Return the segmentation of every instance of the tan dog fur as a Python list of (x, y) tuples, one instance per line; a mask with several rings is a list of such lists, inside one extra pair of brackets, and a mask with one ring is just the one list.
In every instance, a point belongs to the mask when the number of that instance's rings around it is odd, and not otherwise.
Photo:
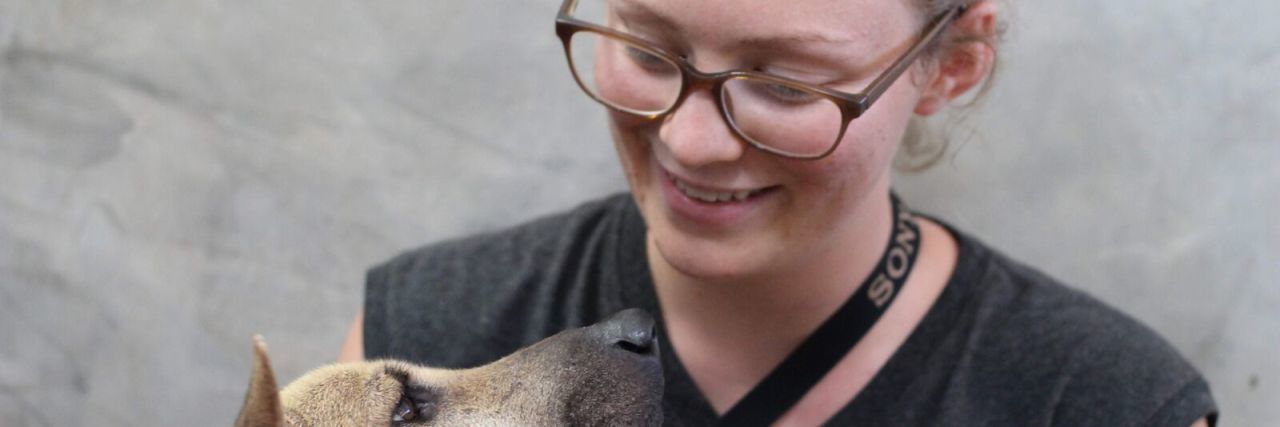
[[(400, 361), (386, 360), (329, 365), (310, 371), (278, 392), (264, 342), (255, 336), (255, 365), (245, 402), (235, 426), (493, 426), (628, 425), (654, 426), (661, 425), (661, 369), (652, 335), (652, 319), (637, 310), (627, 310), (595, 325), (562, 332), (492, 363), (477, 368), (453, 370), (424, 367)], [(412, 420), (396, 421), (396, 413), (412, 412)]]

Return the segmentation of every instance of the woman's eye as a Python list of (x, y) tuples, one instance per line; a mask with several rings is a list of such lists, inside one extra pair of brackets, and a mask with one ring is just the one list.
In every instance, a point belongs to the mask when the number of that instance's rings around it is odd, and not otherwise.
[(767, 92), (767, 96), (776, 101), (791, 104), (801, 104), (815, 100), (817, 96), (807, 91), (786, 85), (778, 84), (764, 84), (762, 89)]
[(416, 420), (418, 415), (415, 403), (406, 395), (401, 397), (394, 410), (392, 421), (395, 422), (407, 422)]
[(675, 70), (670, 64), (662, 58), (645, 50), (632, 46), (625, 46), (626, 55), (639, 66), (648, 70), (659, 72)]

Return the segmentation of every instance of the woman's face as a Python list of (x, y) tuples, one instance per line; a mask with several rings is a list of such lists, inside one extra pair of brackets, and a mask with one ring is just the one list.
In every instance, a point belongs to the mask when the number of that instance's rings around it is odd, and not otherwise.
[[(610, 114), (611, 130), (633, 194), (648, 225), (650, 240), (666, 263), (683, 274), (704, 280), (730, 280), (754, 274), (784, 272), (831, 251), (848, 248), (848, 239), (871, 231), (856, 229), (870, 213), (866, 201), (885, 194), (892, 157), (921, 95), (909, 72), (899, 79), (863, 116), (851, 122), (837, 149), (825, 158), (810, 161), (785, 159), (754, 148), (740, 140), (722, 119), (714, 95), (705, 90), (692, 93), (676, 111), (661, 120), (644, 120), (614, 112)], [(614, 25), (685, 57), (703, 73), (743, 68), (769, 72), (849, 92), (859, 92), (914, 42), (925, 21), (907, 1), (831, 0), (611, 0)]]

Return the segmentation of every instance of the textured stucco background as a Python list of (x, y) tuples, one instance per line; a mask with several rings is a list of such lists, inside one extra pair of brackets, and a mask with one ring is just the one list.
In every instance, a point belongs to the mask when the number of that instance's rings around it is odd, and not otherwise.
[[(435, 1), (0, 0), (0, 426), (229, 425), (242, 398), (249, 370), (251, 334), (265, 333), (282, 381), (333, 358), (361, 298), (364, 268), (407, 248), (437, 239), (509, 224), (624, 188), (598, 108), (573, 87), (551, 28), (557, 0)], [(985, 105), (955, 131), (959, 152), (926, 173), (900, 175), (899, 186), (908, 201), (1119, 307), (1160, 331), (1207, 375), (1222, 406), (1224, 425), (1273, 425), (1280, 417), (1280, 83), (1280, 2), (1229, 0), (1007, 2), (1011, 25), (1000, 77)]]

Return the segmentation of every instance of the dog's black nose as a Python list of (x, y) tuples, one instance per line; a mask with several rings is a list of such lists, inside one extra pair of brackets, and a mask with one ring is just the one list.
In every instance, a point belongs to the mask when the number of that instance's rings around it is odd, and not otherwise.
[(611, 316), (593, 327), (606, 344), (614, 346), (630, 352), (645, 355), (654, 353), (656, 335), (654, 319), (643, 310), (633, 308), (621, 311)]

